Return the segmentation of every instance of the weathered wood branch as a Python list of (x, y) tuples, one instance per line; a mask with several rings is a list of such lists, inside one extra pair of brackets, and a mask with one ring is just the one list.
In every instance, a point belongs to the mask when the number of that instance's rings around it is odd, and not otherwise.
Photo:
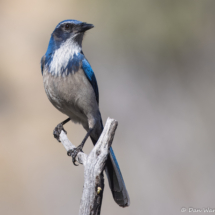
[[(84, 185), (79, 212), (79, 215), (99, 215), (100, 213), (102, 201), (104, 187), (104, 183), (103, 172), (111, 145), (114, 137), (116, 128), (118, 124), (116, 120), (108, 118), (106, 124), (102, 133), (98, 141), (88, 156), (84, 152), (79, 152), (76, 158), (77, 162), (84, 165)], [(60, 138), (61, 143), (62, 143), (67, 151), (76, 147), (69, 141), (67, 136), (64, 131), (61, 131)]]

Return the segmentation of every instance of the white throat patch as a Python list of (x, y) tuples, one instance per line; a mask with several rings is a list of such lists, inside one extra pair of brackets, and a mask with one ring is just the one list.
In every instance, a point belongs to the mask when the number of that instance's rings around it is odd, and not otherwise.
[(79, 52), (80, 54), (81, 48), (78, 44), (77, 44), (72, 41), (72, 38), (68, 38), (63, 44), (62, 42), (61, 46), (54, 52), (53, 57), (50, 66), (50, 71), (53, 75), (57, 76), (60, 75), (62, 67), (64, 69), (66, 68), (68, 64), (70, 59), (72, 58), (75, 53), (77, 56)]

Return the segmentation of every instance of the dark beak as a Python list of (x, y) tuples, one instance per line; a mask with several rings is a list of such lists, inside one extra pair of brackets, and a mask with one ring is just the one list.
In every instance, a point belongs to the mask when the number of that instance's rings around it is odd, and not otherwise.
[(94, 27), (94, 25), (92, 24), (85, 23), (81, 23), (78, 28), (78, 30), (77, 28), (78, 32), (84, 32)]

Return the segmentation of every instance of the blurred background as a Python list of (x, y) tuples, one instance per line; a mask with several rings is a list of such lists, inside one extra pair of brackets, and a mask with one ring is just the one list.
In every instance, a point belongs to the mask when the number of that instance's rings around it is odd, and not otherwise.
[[(87, 32), (83, 44), (83, 50), (96, 75), (100, 91), (100, 107), (104, 123), (108, 117), (118, 120), (119, 124), (113, 144), (131, 199), (130, 207), (122, 209), (113, 201), (106, 178), (106, 183), (101, 214), (106, 215), (112, 214), (135, 215), (143, 214), (152, 215), (180, 214), (181, 207), (201, 208), (206, 207), (215, 208), (215, 146), (214, 142), (215, 136), (215, 71), (215, 1), (209, 0), (200, 1), (186, 0), (175, 1), (165, 0), (104, 1), (52, 0), (0, 0), (0, 7), (0, 159), (0, 214), (33, 215), (78, 214), (83, 185), (83, 166), (74, 167), (62, 145), (53, 138), (52, 132), (55, 126), (67, 117), (55, 109), (48, 100), (44, 91), (39, 59), (45, 54), (52, 31), (60, 21), (67, 19), (75, 19), (94, 24), (95, 28)], [(81, 126), (70, 122), (65, 127), (72, 143), (79, 145), (86, 132)], [(88, 154), (92, 148), (90, 139), (84, 148)]]

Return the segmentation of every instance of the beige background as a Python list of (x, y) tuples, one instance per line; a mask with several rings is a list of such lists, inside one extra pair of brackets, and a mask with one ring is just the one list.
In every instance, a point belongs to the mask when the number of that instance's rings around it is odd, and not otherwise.
[[(52, 132), (54, 127), (66, 117), (53, 107), (45, 95), (40, 68), (40, 59), (46, 51), (50, 35), (58, 23), (65, 19), (76, 19), (94, 24), (95, 28), (87, 32), (83, 45), (84, 52), (92, 66), (98, 80), (100, 92), (100, 107), (104, 123), (109, 116), (118, 120), (119, 124), (113, 145), (131, 198), (131, 206), (123, 210), (113, 202), (107, 183), (104, 195), (102, 210), (103, 215), (115, 214), (132, 215), (140, 214), (155, 215), (179, 214), (182, 207), (215, 207), (215, 125), (215, 16), (215, 1), (211, 0), (198, 1), (190, 0), (171, 1), (167, 0), (102, 1), (54, 0), (0, 0), (0, 164), (0, 215), (42, 215), (77, 214), (78, 212), (83, 183), (83, 166), (74, 167), (63, 146), (53, 139)], [(72, 142), (78, 146), (86, 133), (81, 126), (70, 123), (65, 127)], [(89, 140), (85, 148), (85, 153), (90, 151), (92, 145)]]

